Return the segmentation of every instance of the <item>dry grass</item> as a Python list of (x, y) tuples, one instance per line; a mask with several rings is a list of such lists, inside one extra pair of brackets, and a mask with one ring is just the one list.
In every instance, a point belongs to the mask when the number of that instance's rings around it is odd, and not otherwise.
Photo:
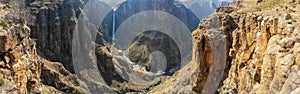
[(263, 10), (268, 9), (272, 9), (276, 7), (282, 7), (289, 1), (287, 0), (267, 0), (263, 2), (256, 5), (256, 6), (254, 7), (259, 8)]
[(269, 10), (274, 9), (278, 7), (284, 8), (286, 5), (292, 2), (292, 0), (263, 0), (263, 2), (259, 3), (257, 3), (257, 0), (243, 0), (242, 2), (242, 6), (245, 8), (250, 8), (252, 9), (261, 11), (262, 10)]
[[(293, 20), (293, 22), (299, 22), (300, 18), (300, 0), (295, 0), (295, 2), (292, 1), (294, 0), (263, 0), (263, 2), (259, 3), (257, 3), (257, 0), (242, 0), (241, 6), (242, 5), (243, 7), (237, 12), (242, 13), (255, 12), (259, 13), (263, 15), (273, 16), (282, 17), (289, 17), (287, 18)], [(290, 16), (285, 16), (288, 15)]]

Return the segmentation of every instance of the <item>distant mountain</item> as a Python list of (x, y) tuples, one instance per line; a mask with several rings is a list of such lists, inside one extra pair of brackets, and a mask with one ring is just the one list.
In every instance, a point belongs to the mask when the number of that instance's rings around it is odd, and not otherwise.
[[(191, 31), (197, 28), (198, 22), (199, 24), (201, 18), (195, 14), (195, 12), (191, 10), (187, 7), (181, 3), (173, 0), (128, 0), (124, 2), (123, 2), (116, 7), (115, 14), (116, 12), (115, 23), (115, 27), (116, 29), (125, 21), (130, 17), (131, 17), (136, 14), (146, 11), (153, 10), (155, 10), (163, 12), (170, 14), (174, 16), (183, 22)], [(106, 38), (105, 39), (109, 41), (110, 41), (112, 35), (113, 27), (113, 11), (111, 11), (104, 20), (100, 29), (103, 33)], [(213, 12), (208, 12), (203, 14), (209, 15)], [(200, 6), (197, 8), (202, 9), (204, 9)], [(109, 37), (106, 36), (111, 36)]]
[[(230, 0), (126, 0), (128, 1), (120, 0), (115, 0), (113, 1), (105, 0), (101, 2), (108, 4), (111, 7), (115, 7), (116, 11), (116, 22), (115, 27), (116, 29), (128, 18), (138, 13), (145, 11), (152, 10), (156, 10), (166, 12), (173, 15), (179, 19), (188, 26), (188, 27), (191, 31), (195, 29), (200, 21), (205, 17), (213, 13), (214, 9), (221, 6), (227, 6), (228, 2), (230, 2)], [(105, 36), (106, 36), (105, 40), (110, 40), (110, 37), (106, 37), (108, 36), (112, 36), (113, 26), (112, 11), (111, 11), (102, 23), (102, 27), (101, 29)]]
[(230, 3), (234, 1), (232, 0), (175, 0), (175, 1), (180, 3), (184, 5), (192, 11), (198, 18), (203, 19), (205, 17), (206, 17), (214, 12), (214, 8), (215, 9), (222, 6), (226, 6)]

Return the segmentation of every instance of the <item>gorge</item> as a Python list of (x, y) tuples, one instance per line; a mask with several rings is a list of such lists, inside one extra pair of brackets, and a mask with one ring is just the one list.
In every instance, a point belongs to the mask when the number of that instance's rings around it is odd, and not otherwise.
[(245, 94), (249, 93), (266, 94), (278, 93), (283, 94), (300, 94), (300, 87), (299, 30), (300, 2), (291, 0), (265, 0), (259, 2), (248, 0), (143, 0), (18, 0), (0, 0), (0, 93), (25, 94), (37, 93), (48, 94), (56, 93), (63, 94), (76, 93), (83, 94), (87, 93), (130, 94), (148, 93), (153, 94), (190, 94), (207, 93), (234, 94), (238, 93)]

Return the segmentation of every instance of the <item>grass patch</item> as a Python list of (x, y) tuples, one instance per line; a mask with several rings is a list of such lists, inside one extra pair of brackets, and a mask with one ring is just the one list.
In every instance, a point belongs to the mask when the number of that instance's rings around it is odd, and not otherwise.
[(0, 86), (4, 85), (4, 80), (0, 78)]
[(1, 26), (5, 28), (7, 28), (9, 24), (8, 23), (4, 21), (0, 21), (0, 26)]

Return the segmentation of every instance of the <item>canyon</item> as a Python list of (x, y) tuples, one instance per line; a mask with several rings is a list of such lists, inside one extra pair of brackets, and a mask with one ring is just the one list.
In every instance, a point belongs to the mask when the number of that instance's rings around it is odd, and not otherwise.
[[(111, 7), (110, 3), (101, 2), (90, 0), (24, 0), (18, 8), (23, 7), (28, 14), (17, 14), (12, 1), (2, 0), (0, 6), (0, 93), (7, 94), (23, 94), (32, 93), (43, 94), (56, 93), (63, 94), (74, 93), (78, 94), (93, 93), (147, 93), (152, 94), (179, 93), (190, 94), (207, 93), (234, 94), (238, 93), (245, 94), (249, 93), (266, 94), (278, 93), (283, 94), (300, 94), (300, 33), (299, 26), (300, 2), (285, 0), (265, 0), (261, 3), (245, 0), (237, 4), (237, 0), (231, 3), (221, 0), (215, 0), (199, 3), (177, 0), (132, 0), (124, 1), (117, 7)], [(142, 15), (141, 18), (157, 19), (167, 22), (168, 15), (162, 15), (168, 13), (183, 23), (174, 23), (170, 25), (152, 26), (156, 27), (165, 27), (173, 33), (187, 31), (190, 43), (185, 42), (186, 37), (176, 37), (179, 41), (169, 34), (156, 30), (143, 31), (134, 37), (127, 49), (117, 43), (123, 39), (118, 39), (119, 32), (133, 33), (129, 30), (143, 30), (142, 25), (132, 28), (131, 25), (122, 25), (137, 14), (142, 14), (149, 12), (155, 16)], [(181, 47), (190, 47), (190, 52), (182, 53)], [(178, 26), (184, 24), (186, 29)], [(152, 62), (163, 62), (156, 65)], [(17, 16), (11, 15), (22, 15), (23, 19)], [(153, 10), (161, 11), (162, 13), (152, 11)], [(187, 33), (179, 33), (180, 36)], [(27, 19), (24, 17), (32, 17)]]

